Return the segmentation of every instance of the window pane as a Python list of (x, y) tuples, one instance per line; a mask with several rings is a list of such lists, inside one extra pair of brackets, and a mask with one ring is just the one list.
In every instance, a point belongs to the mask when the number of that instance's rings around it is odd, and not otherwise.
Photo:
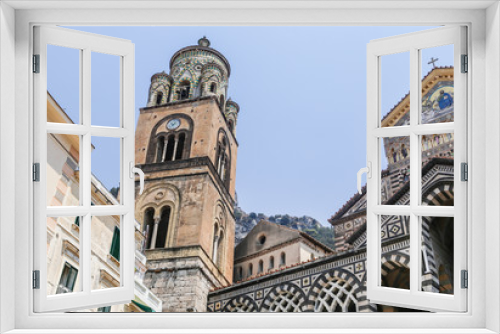
[(381, 199), (381, 204), (388, 205), (410, 205), (410, 189), (409, 185), (410, 165), (410, 137), (392, 137), (381, 139)]
[(80, 249), (79, 245), (80, 237), (80, 228), (78, 224), (81, 220), (80, 217), (70, 216), (72, 217), (47, 217), (47, 295), (77, 292), (81, 291), (79, 277), (79, 263)]
[(380, 91), (380, 111), (381, 127), (387, 127), (409, 125), (410, 119), (410, 98), (409, 94), (410, 88), (410, 57), (409, 52), (405, 52), (396, 54), (386, 55), (380, 57), (380, 78), (381, 82)]
[(422, 105), (421, 124), (449, 122), (454, 122), (454, 61), (454, 45), (447, 45), (445, 46), (436, 47), (421, 50), (422, 86)]
[[(410, 286), (410, 244), (409, 240), (410, 232), (410, 216), (392, 216), (380, 215), (381, 231), (381, 286), (386, 287), (409, 290)], [(398, 243), (394, 243), (395, 239), (399, 239), (399, 248)]]
[(47, 155), (46, 176), (47, 206), (76, 206), (80, 204), (79, 183), (79, 157), (80, 137), (76, 135), (58, 134), (49, 134), (47, 136)]
[(91, 156), (92, 184), (92, 200), (95, 205), (117, 205), (121, 202), (120, 197), (121, 165), (120, 166), (121, 156), (121, 138), (96, 137), (92, 137), (92, 152)]
[(454, 294), (454, 288), (453, 284), (454, 276), (454, 218), (450, 217), (422, 217), (422, 290), (435, 293)]
[(116, 287), (120, 287), (120, 242), (121, 216), (93, 216), (91, 220), (91, 247), (92, 251), (91, 258), (91, 275), (92, 279), (91, 284), (92, 290), (104, 289)]
[(121, 123), (120, 116), (120, 110), (121, 106), (120, 99), (121, 84), (120, 65), (121, 57), (94, 52), (92, 52), (91, 59), (91, 65), (92, 69), (91, 78), (91, 121), (92, 125), (104, 126), (119, 127)]
[(72, 123), (79, 124), (80, 120), (80, 58), (81, 50), (51, 45), (47, 45), (47, 88), (48, 92), (47, 119), (48, 122), (62, 123)]
[(447, 133), (443, 134), (427, 135), (420, 137), (421, 141), (422, 159), (422, 205), (450, 206), (454, 206), (454, 137), (453, 133)]

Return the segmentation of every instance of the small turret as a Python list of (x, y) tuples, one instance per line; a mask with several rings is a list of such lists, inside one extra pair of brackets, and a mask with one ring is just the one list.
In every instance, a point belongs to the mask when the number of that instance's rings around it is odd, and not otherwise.
[(235, 136), (237, 120), (240, 108), (238, 104), (229, 98), (227, 102), (226, 101), (225, 112), (224, 112), (228, 126), (228, 127)]
[(166, 72), (162, 71), (162, 72), (154, 74), (151, 79), (151, 83), (148, 100), (147, 107), (158, 106), (165, 104), (169, 102), (169, 98), (171, 87), (172, 81), (170, 77)]

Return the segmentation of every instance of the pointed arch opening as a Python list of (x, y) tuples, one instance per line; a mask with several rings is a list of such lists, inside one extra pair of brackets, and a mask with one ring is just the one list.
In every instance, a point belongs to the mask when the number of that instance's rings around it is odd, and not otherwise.
[(158, 228), (155, 245), (155, 248), (166, 248), (166, 243), (168, 235), (168, 229), (170, 221), (171, 208), (170, 206), (166, 206), (162, 208), (161, 213), (160, 220), (158, 224)]
[(223, 248), (224, 242), (224, 231), (220, 229), (219, 233), (218, 248), (217, 253), (218, 251), (218, 255), (216, 260), (217, 266), (221, 272), (223, 272), (223, 268), (224, 262), (223, 264), (224, 254), (224, 246)]
[(190, 82), (185, 80), (186, 81), (182, 81), (178, 86), (178, 100), (184, 100), (189, 99), (191, 87), (191, 83)]
[(176, 139), (177, 141), (177, 145), (175, 155), (175, 160), (182, 160), (183, 158), (184, 149), (186, 138), (186, 134), (183, 132), (181, 132)]
[(156, 162), (162, 162), (164, 158), (165, 141), (165, 137), (164, 136), (160, 136), (157, 140), (157, 149)]
[(215, 93), (216, 91), (217, 86), (215, 82), (213, 82), (210, 84), (210, 88), (209, 89), (210, 93)]
[(219, 105), (221, 110), (224, 111), (225, 101), (225, 97), (222, 93), (219, 98)]
[(163, 97), (163, 93), (162, 92), (158, 92), (156, 96), (156, 106), (158, 106), (162, 104)]
[(222, 182), (224, 183), (225, 187), (229, 189), (230, 184), (230, 180), (231, 154), (228, 140), (224, 130), (220, 129), (219, 132), (219, 137), (217, 149), (216, 159), (215, 161), (217, 169), (217, 173), (218, 173)]
[(165, 156), (163, 160), (164, 161), (172, 161), (174, 157), (175, 139), (176, 139), (174, 134), (170, 134), (167, 138), (166, 146), (165, 151)]
[(219, 242), (219, 228), (218, 224), (214, 224), (213, 240), (212, 259), (213, 263), (217, 263), (218, 250)]
[(151, 249), (151, 243), (154, 225), (154, 215), (155, 211), (154, 208), (150, 208), (145, 209), (144, 215), (143, 228), (143, 232), (146, 236), (145, 243), (143, 247), (143, 248), (147, 249)]

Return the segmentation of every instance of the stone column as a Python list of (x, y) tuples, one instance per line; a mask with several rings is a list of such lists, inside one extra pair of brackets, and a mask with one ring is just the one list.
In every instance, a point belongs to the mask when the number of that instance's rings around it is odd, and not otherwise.
[(150, 249), (155, 249), (156, 242), (158, 229), (159, 221), (160, 223), (161, 217), (160, 219), (159, 217), (154, 219), (154, 225), (152, 234), (151, 243)]
[(214, 239), (213, 250), (213, 254), (212, 259), (215, 265), (217, 262), (218, 250), (219, 236), (215, 236)]
[(219, 145), (218, 152), (218, 156), (217, 169), (217, 173), (220, 174), (220, 169), (221, 165), (222, 155), (220, 146)]
[(224, 181), (225, 171), (226, 156), (224, 153), (221, 165), (220, 172), (219, 172), (221, 180)]
[(169, 137), (165, 137), (164, 144), (163, 152), (162, 155), (161, 162), (164, 162), (165, 160), (167, 150), (168, 138)]
[(178, 144), (178, 136), (176, 136), (175, 139), (174, 148), (173, 150), (172, 161), (174, 161), (176, 156)]

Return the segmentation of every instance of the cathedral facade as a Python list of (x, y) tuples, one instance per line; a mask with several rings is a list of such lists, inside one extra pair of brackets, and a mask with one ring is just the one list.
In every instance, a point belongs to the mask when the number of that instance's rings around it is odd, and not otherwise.
[(161, 72), (152, 76), (147, 106), (141, 109), (136, 130), (136, 164), (145, 172), (145, 186), (143, 195), (136, 194), (136, 218), (141, 224), (141, 230), (146, 237), (142, 246), (145, 251), (147, 269), (144, 280), (145, 285), (163, 301), (163, 312), (205, 312), (209, 290), (232, 284), (235, 223), (234, 213), (236, 164), (238, 143), (235, 136), (239, 107), (237, 103), (227, 99), (229, 75), (231, 71), (229, 63), (221, 53), (210, 47), (209, 39), (201, 38), (196, 45), (185, 47), (174, 54), (170, 61), (170, 73)]

